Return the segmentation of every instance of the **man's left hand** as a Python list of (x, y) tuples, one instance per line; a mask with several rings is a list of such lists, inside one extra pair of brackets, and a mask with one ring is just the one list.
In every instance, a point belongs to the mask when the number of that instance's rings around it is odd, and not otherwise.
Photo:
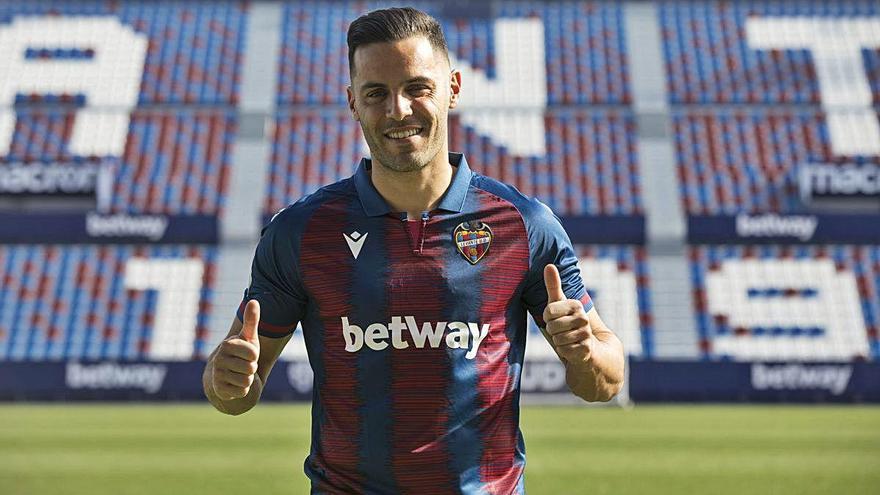
[(588, 363), (591, 359), (595, 340), (587, 314), (584, 310), (583, 304), (578, 300), (566, 298), (557, 267), (552, 264), (547, 264), (544, 270), (544, 278), (548, 296), (548, 303), (543, 313), (543, 318), (546, 325), (546, 335), (559, 356), (567, 363), (576, 364)]

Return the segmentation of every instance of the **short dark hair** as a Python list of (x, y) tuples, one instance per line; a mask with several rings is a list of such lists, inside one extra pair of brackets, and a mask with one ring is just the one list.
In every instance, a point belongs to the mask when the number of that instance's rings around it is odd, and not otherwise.
[(448, 62), (448, 47), (439, 22), (431, 16), (419, 10), (409, 7), (400, 7), (375, 10), (361, 16), (351, 23), (347, 32), (348, 55), (350, 74), (354, 74), (354, 55), (357, 48), (371, 43), (399, 41), (415, 36), (425, 36), (429, 41), (434, 49), (442, 51)]

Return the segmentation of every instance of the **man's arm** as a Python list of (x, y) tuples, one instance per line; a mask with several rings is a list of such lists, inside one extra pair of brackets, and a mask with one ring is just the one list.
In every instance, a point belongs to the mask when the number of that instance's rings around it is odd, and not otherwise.
[(566, 298), (562, 290), (558, 269), (551, 264), (545, 267), (544, 275), (548, 296), (548, 303), (542, 316), (546, 323), (545, 336), (559, 356), (566, 368), (566, 382), (574, 394), (587, 401), (608, 401), (621, 390), (624, 378), (624, 354), (622, 344), (613, 332), (604, 324), (595, 308), (586, 313), (580, 301)]
[(204, 392), (210, 403), (221, 412), (233, 415), (239, 415), (251, 409), (258, 402), (264, 385), (281, 351), (290, 339), (290, 335), (275, 339), (258, 336), (257, 329), (259, 322), (259, 304), (255, 299), (246, 304), (243, 323), (236, 317), (233, 322), (227, 336), (210, 355), (203, 374), (203, 386)]
[(602, 321), (596, 309), (592, 308), (587, 314), (589, 328), (592, 333), (593, 341), (589, 345), (589, 359), (582, 361), (574, 360), (566, 363), (566, 380), (569, 387), (576, 395), (587, 401), (609, 401), (621, 390), (624, 378), (624, 355), (622, 343), (618, 338)]

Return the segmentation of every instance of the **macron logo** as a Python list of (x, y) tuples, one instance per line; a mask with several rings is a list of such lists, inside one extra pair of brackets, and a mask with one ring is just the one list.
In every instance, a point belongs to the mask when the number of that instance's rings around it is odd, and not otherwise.
[(357, 231), (352, 232), (354, 233), (348, 234), (343, 234), (346, 241), (353, 257), (357, 259), (368, 233), (362, 235)]
[[(392, 316), (390, 324), (374, 323), (369, 325), (364, 329), (350, 323), (347, 317), (341, 317), (343, 335), (347, 352), (356, 352), (362, 349), (364, 345), (373, 350), (380, 351), (386, 349), (390, 345), (397, 349), (407, 349), (411, 344), (417, 348), (431, 347), (436, 349), (444, 340), (447, 347), (455, 349), (468, 349), (465, 358), (471, 360), (476, 356), (479, 346), (488, 334), (490, 325), (471, 322), (424, 322), (420, 327), (413, 316)], [(404, 331), (409, 334), (409, 341), (404, 339)], [(445, 329), (449, 330), (444, 339)]]

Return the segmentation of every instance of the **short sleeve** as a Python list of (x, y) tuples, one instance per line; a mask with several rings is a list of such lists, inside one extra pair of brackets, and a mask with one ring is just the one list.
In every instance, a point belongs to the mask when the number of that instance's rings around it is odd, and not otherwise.
[(525, 306), (540, 327), (545, 326), (542, 316), (547, 303), (547, 292), (543, 277), (543, 270), (546, 265), (552, 263), (556, 265), (560, 273), (563, 291), (567, 298), (581, 300), (586, 312), (593, 308), (593, 303), (583, 284), (576, 254), (569, 238), (559, 220), (547, 206), (536, 200), (531, 200), (529, 213), (524, 215), (529, 238), (530, 256), (530, 264), (522, 298)]
[(252, 263), (250, 284), (245, 293), (237, 313), (238, 319), (243, 320), (244, 307), (249, 300), (256, 299), (260, 304), (261, 316), (258, 330), (260, 335), (272, 338), (279, 338), (291, 334), (305, 314), (308, 299), (302, 286), (296, 261), (295, 238), (284, 217), (277, 216), (263, 229)]

